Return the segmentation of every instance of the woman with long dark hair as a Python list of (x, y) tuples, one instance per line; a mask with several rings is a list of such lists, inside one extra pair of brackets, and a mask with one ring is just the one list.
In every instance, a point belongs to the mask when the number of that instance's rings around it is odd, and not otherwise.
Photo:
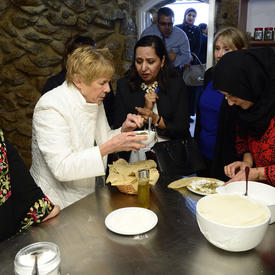
[(128, 113), (140, 114), (144, 119), (146, 123), (151, 116), (152, 121), (156, 128), (159, 138), (169, 139), (189, 136), (188, 103), (188, 99), (185, 85), (182, 79), (173, 68), (170, 63), (168, 55), (162, 40), (156, 36), (145, 36), (136, 43), (134, 50), (134, 56), (132, 64), (125, 77), (117, 81), (117, 90), (115, 102), (115, 126), (119, 126), (125, 119)]

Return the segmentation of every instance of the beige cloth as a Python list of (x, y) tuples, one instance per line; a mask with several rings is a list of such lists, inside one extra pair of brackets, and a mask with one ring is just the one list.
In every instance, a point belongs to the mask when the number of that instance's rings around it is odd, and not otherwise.
[(145, 169), (149, 169), (149, 184), (154, 185), (157, 181), (159, 177), (159, 173), (157, 169), (156, 170), (157, 164), (152, 160), (146, 160), (137, 162), (129, 163), (125, 160), (124, 159), (120, 159), (116, 161), (111, 165), (109, 165), (109, 175), (107, 179), (106, 178), (106, 183), (111, 183), (111, 185), (133, 185), (134, 189), (137, 190), (138, 188), (138, 171)]

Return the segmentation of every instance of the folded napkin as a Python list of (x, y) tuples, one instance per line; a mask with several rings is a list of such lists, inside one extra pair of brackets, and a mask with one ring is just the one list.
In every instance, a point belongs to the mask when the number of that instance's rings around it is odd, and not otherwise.
[(123, 159), (119, 159), (109, 166), (109, 175), (106, 180), (106, 183), (110, 183), (115, 186), (120, 185), (133, 185), (134, 189), (137, 190), (138, 188), (138, 171), (145, 169), (149, 169), (149, 184), (154, 185), (157, 181), (159, 177), (159, 173), (157, 169), (156, 170), (157, 165), (155, 161), (151, 160), (146, 160), (137, 162), (129, 163), (125, 160)]

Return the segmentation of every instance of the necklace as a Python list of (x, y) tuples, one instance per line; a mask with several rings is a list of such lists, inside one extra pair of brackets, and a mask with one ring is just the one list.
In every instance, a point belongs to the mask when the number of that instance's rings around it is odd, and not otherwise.
[(158, 82), (156, 81), (151, 85), (147, 85), (143, 82), (142, 81), (140, 88), (141, 86), (141, 89), (147, 93), (157, 93), (158, 89)]

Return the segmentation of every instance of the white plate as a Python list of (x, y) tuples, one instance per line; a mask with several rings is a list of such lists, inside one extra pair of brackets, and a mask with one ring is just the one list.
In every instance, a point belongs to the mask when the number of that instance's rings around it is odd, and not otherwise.
[[(205, 196), (206, 195), (210, 195), (214, 193), (200, 191), (196, 189), (195, 190), (196, 185), (201, 185), (201, 184), (203, 180), (203, 178), (199, 180), (195, 180), (191, 182), (192, 183), (187, 186), (187, 189), (193, 192), (194, 193)], [(224, 183), (224, 182), (219, 180), (213, 179), (218, 185), (218, 187), (223, 185)], [(207, 181), (206, 179), (205, 181)]]
[(107, 215), (105, 219), (105, 224), (108, 229), (116, 233), (124, 235), (136, 235), (144, 233), (154, 228), (158, 222), (158, 218), (156, 214), (152, 211), (144, 208), (136, 207), (128, 207), (124, 208), (121, 208), (114, 211)]

